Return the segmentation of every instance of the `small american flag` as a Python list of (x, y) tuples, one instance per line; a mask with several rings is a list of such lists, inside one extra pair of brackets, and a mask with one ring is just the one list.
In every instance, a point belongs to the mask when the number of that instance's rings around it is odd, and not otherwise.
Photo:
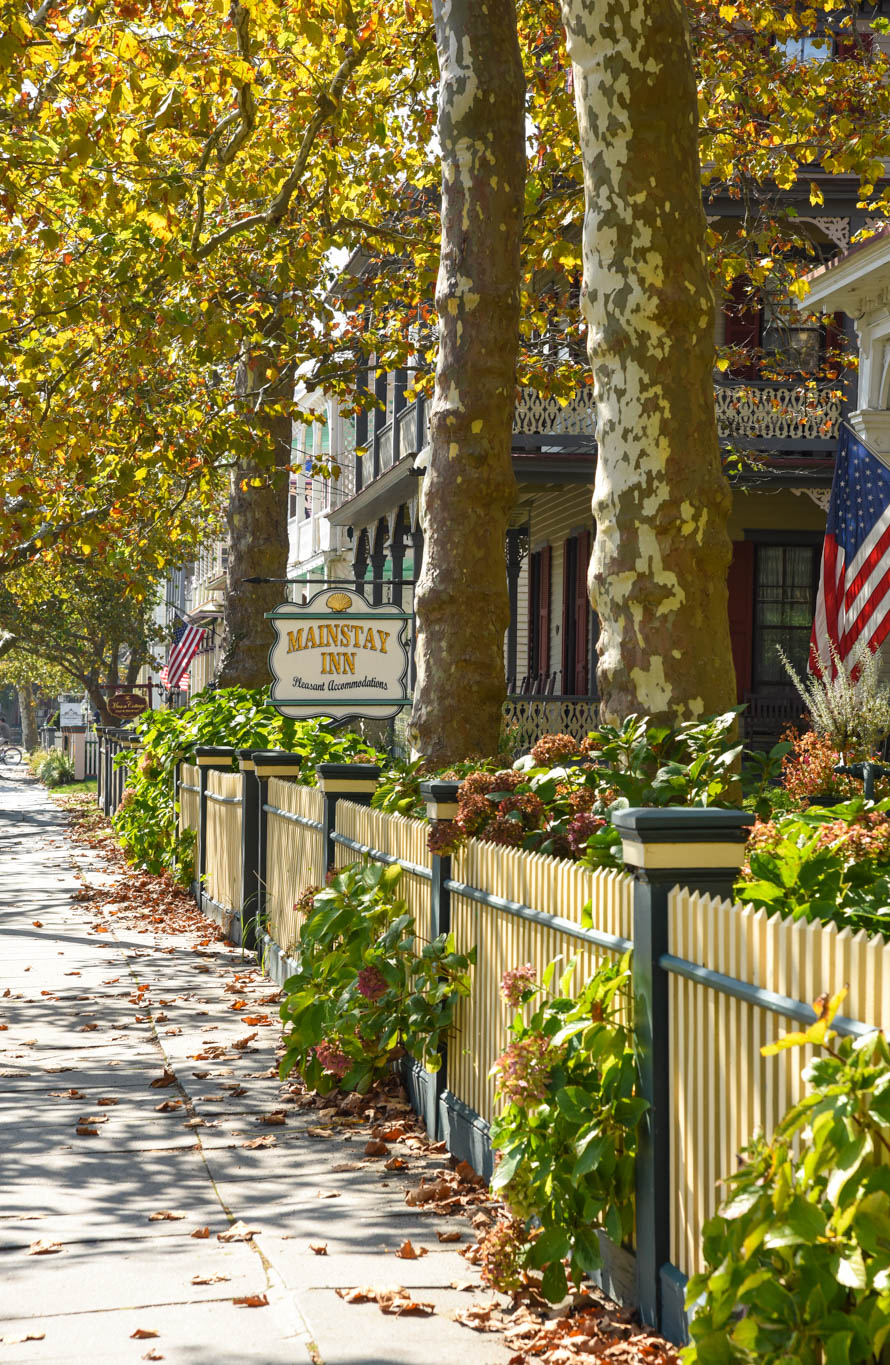
[(811, 672), (836, 674), (829, 646), (833, 644), (841, 663), (845, 664), (861, 640), (874, 652), (878, 649), (890, 632), (890, 472), (845, 425), (841, 434), (830, 499), (816, 609), (810, 649)]
[(161, 684), (164, 688), (173, 689), (182, 687), (192, 659), (199, 648), (205, 634), (205, 629), (186, 619), (178, 620), (174, 629), (170, 652), (166, 665), (160, 675)]

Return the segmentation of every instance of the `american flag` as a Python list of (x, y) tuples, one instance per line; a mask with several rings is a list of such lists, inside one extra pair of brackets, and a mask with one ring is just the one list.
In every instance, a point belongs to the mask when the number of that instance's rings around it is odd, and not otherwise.
[(186, 619), (180, 619), (175, 626), (169, 656), (166, 665), (159, 676), (163, 688), (172, 689), (181, 687), (188, 671), (191, 660), (198, 649), (206, 632), (203, 628)]
[(821, 675), (823, 670), (834, 676), (837, 671), (831, 658), (829, 643), (833, 644), (841, 662), (845, 664), (861, 640), (875, 652), (890, 632), (890, 472), (845, 425), (842, 429), (830, 499), (816, 609), (810, 649), (810, 671)]

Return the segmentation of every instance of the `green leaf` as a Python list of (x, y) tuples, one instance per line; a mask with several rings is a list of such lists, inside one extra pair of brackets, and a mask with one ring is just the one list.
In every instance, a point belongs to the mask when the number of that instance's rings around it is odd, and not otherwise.
[(591, 1096), (580, 1087), (571, 1085), (558, 1089), (555, 1094), (555, 1099), (559, 1108), (571, 1122), (581, 1124), (588, 1122), (593, 1106)]

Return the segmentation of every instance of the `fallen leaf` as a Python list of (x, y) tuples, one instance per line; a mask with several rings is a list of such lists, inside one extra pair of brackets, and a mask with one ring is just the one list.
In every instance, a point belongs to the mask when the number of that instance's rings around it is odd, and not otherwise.
[(310, 1249), (316, 1256), (327, 1256), (328, 1253), (327, 1244), (310, 1244)]
[(78, 1125), (76, 1128), (76, 1134), (82, 1136), (98, 1136), (98, 1129), (96, 1128), (83, 1125)]
[(149, 1215), (148, 1221), (174, 1221), (184, 1219), (187, 1215), (169, 1210), (160, 1210)]
[(401, 1245), (395, 1254), (398, 1258), (411, 1260), (419, 1258), (427, 1254), (428, 1248), (415, 1248), (411, 1241), (406, 1239)]
[(229, 1276), (224, 1274), (201, 1275), (195, 1274), (190, 1281), (193, 1285), (208, 1285), (231, 1280)]
[(145, 1339), (156, 1338), (159, 1336), (159, 1332), (155, 1330), (138, 1328), (131, 1334), (131, 1339)]
[(274, 1111), (259, 1117), (258, 1121), (271, 1126), (278, 1126), (286, 1124), (286, 1114), (282, 1111)]
[(78, 1031), (94, 1031), (98, 1030), (99, 1026), (96, 1022), (90, 1022), (83, 1025)]
[(233, 1304), (250, 1308), (256, 1308), (268, 1306), (268, 1299), (266, 1294), (252, 1294), (254, 1295), (237, 1296), (232, 1299)]
[(257, 1037), (257, 1033), (254, 1032), (241, 1039), (235, 1041), (232, 1045), (233, 1048), (242, 1051), (247, 1049), (252, 1041)]
[(342, 1197), (339, 1191), (327, 1191), (317, 1190), (316, 1197), (320, 1199), (332, 1199)]
[(50, 1240), (39, 1239), (30, 1244), (27, 1255), (48, 1255), (60, 1253), (63, 1248), (61, 1243), (48, 1241)]
[(180, 1098), (176, 1100), (166, 1100), (155, 1106), (156, 1112), (172, 1112), (181, 1109), (183, 1102)]
[(162, 1353), (153, 1348), (143, 1354), (142, 1359), (152, 1361), (160, 1361), (165, 1359)]
[(389, 1149), (386, 1143), (380, 1140), (376, 1140), (372, 1139), (367, 1142), (364, 1148), (365, 1155), (371, 1157), (375, 1157), (387, 1155)]
[(153, 1079), (150, 1083), (151, 1088), (165, 1088), (176, 1083), (176, 1077), (174, 1073), (165, 1069), (162, 1076)]
[(240, 1220), (232, 1224), (229, 1228), (222, 1232), (217, 1234), (217, 1240), (224, 1242), (251, 1241), (255, 1234), (260, 1232), (260, 1228), (253, 1228)]
[(454, 1230), (437, 1230), (437, 1237), (440, 1243), (454, 1243), (459, 1242), (463, 1239), (461, 1232)]
[(452, 1193), (451, 1188), (446, 1181), (441, 1180), (427, 1184), (423, 1183), (419, 1186), (406, 1192), (405, 1201), (409, 1206), (418, 1206), (448, 1198)]
[(39, 921), (32, 921), (32, 925), (35, 927), (42, 928), (43, 926), (43, 922)]
[(470, 1291), (480, 1287), (477, 1285), (470, 1281), (451, 1280), (450, 1287), (461, 1292)]
[(314, 1138), (326, 1138), (334, 1136), (334, 1130), (329, 1128), (307, 1127), (306, 1132), (307, 1135)]
[(359, 1162), (339, 1162), (332, 1165), (330, 1169), (332, 1173), (342, 1173), (359, 1170), (363, 1169), (363, 1164)]
[(277, 1145), (277, 1140), (274, 1135), (268, 1134), (243, 1143), (242, 1147), (248, 1149), (268, 1148)]
[(112, 1106), (116, 1105), (120, 1102), (117, 1098), (107, 1097), (101, 1097), (96, 1100), (96, 1104), (99, 1106)]
[(24, 1343), (30, 1341), (39, 1341), (45, 1339), (45, 1332), (28, 1332), (22, 1334), (8, 1335), (0, 1337), (0, 1343), (8, 1345)]
[(405, 1160), (397, 1156), (393, 1156), (383, 1164), (386, 1170), (395, 1170), (407, 1168), (408, 1164)]
[(210, 1231), (209, 1227), (200, 1227), (193, 1230), (189, 1235), (191, 1238), (198, 1239), (205, 1239), (210, 1237)]
[(349, 1290), (336, 1288), (335, 1292), (348, 1303), (376, 1302), (383, 1313), (397, 1316), (408, 1315), (429, 1316), (435, 1311), (433, 1304), (413, 1300), (405, 1289), (401, 1288), (378, 1290), (368, 1287)]

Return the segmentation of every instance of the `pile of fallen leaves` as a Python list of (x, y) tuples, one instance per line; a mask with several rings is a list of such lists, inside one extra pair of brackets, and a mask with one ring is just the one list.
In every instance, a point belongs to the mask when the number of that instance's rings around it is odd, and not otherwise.
[(675, 1350), (660, 1337), (635, 1323), (629, 1314), (595, 1292), (577, 1297), (574, 1303), (556, 1311), (523, 1305), (504, 1310), (490, 1304), (476, 1304), (456, 1314), (456, 1320), (476, 1331), (501, 1334), (506, 1344), (515, 1351), (508, 1365), (530, 1365), (539, 1361), (549, 1365), (582, 1365), (594, 1358), (622, 1365), (676, 1365), (679, 1358)]

